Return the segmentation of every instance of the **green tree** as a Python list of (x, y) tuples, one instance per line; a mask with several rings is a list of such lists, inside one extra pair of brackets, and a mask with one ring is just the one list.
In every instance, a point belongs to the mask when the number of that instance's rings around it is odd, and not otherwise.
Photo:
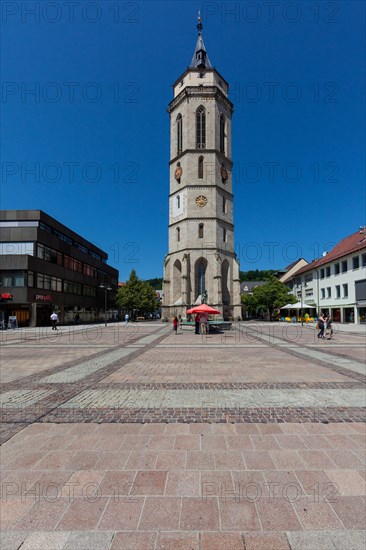
[(138, 278), (135, 270), (132, 270), (129, 279), (126, 284), (118, 289), (116, 297), (116, 305), (120, 308), (131, 313), (135, 310), (137, 314), (143, 315), (154, 312), (158, 307), (158, 303), (156, 293), (150, 284)]
[(271, 276), (266, 284), (254, 288), (252, 295), (243, 296), (242, 301), (246, 306), (250, 314), (261, 311), (268, 312), (269, 318), (271, 319), (274, 310), (283, 306), (289, 303), (296, 303), (296, 299), (294, 295), (290, 293), (289, 288), (284, 284), (278, 280), (275, 276)]
[(148, 283), (156, 290), (161, 290), (162, 288), (163, 282), (163, 278), (155, 278), (146, 280), (144, 281)]
[(239, 272), (240, 280), (241, 282), (246, 281), (262, 281), (266, 280), (273, 275), (276, 271), (274, 270), (261, 270), (255, 269), (257, 270), (241, 271)]

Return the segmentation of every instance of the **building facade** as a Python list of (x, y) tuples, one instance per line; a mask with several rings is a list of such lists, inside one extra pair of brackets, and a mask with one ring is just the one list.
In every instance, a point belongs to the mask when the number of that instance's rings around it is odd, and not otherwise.
[(329, 253), (301, 268), (295, 273), (292, 279), (287, 282), (296, 298), (305, 305), (315, 306), (318, 313), (323, 312), (327, 313), (337, 322), (353, 323), (357, 324), (365, 322), (366, 316), (366, 241), (365, 228), (360, 228), (360, 230), (340, 241)]
[(2, 325), (6, 324), (9, 317), (16, 317), (19, 326), (48, 326), (52, 310), (57, 311), (61, 323), (79, 322), (95, 322), (104, 319), (106, 309), (112, 318), (112, 300), (116, 292), (118, 281), (118, 271), (107, 264), (108, 255), (97, 247), (45, 213), (38, 210), (2, 210), (0, 214), (1, 239), (0, 246), (0, 320)]
[(205, 300), (210, 305), (221, 311), (224, 319), (241, 317), (239, 267), (234, 250), (233, 202), (232, 183), (232, 159), (231, 126), (233, 106), (228, 97), (229, 85), (211, 64), (202, 39), (202, 25), (199, 18), (198, 26), (198, 39), (192, 60), (188, 68), (173, 85), (174, 97), (168, 108), (170, 119), (170, 184), (169, 207), (169, 251), (165, 259), (163, 287), (163, 317), (185, 316), (186, 309)]

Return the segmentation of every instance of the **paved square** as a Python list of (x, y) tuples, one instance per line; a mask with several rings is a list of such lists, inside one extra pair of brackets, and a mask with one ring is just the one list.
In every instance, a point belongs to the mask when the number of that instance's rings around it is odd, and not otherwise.
[(1, 512), (1, 549), (29, 549), (172, 550), (269, 549), (274, 550), (357, 549), (366, 547), (365, 402), (365, 350), (363, 329), (341, 327), (334, 341), (317, 341), (313, 328), (276, 324), (241, 323), (228, 333), (200, 336), (186, 330), (174, 335), (171, 327), (157, 322), (125, 325), (62, 328), (56, 336), (48, 328), (2, 332), (2, 383)]

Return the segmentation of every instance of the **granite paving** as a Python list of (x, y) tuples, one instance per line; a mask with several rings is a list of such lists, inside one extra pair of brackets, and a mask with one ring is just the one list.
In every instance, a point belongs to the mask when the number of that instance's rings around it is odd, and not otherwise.
[(334, 341), (317, 341), (314, 327), (271, 323), (236, 323), (230, 332), (200, 336), (186, 330), (173, 335), (172, 326), (159, 322), (86, 327), (62, 327), (56, 336), (49, 328), (8, 331), (2, 334), (1, 401), (2, 416), (1, 477), (1, 549), (10, 549), (191, 550), (299, 550), (362, 549), (366, 547), (366, 511), (365, 337), (362, 327), (337, 327)]

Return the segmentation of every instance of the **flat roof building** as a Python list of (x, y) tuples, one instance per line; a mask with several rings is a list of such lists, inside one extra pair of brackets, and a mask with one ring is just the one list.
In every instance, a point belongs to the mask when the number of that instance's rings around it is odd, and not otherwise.
[(0, 215), (0, 324), (7, 325), (9, 316), (16, 317), (19, 326), (44, 326), (50, 324), (50, 316), (53, 309), (57, 312), (61, 323), (80, 322), (95, 322), (104, 320), (105, 308), (112, 319), (111, 309), (118, 283), (118, 270), (108, 265), (108, 254), (41, 210), (1, 210)]

